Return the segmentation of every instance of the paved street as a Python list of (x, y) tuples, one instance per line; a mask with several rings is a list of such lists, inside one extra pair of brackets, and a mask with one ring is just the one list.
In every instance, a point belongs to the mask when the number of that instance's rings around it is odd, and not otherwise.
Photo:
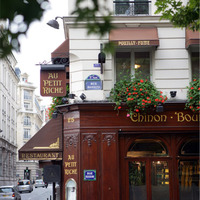
[(50, 196), (51, 196), (51, 200), (53, 200), (52, 193), (52, 184), (48, 184), (50, 185), (46, 188), (35, 188), (34, 186), (33, 192), (29, 193), (21, 193), (21, 194), (22, 199), (20, 200), (48, 200), (46, 199), (50, 200)]

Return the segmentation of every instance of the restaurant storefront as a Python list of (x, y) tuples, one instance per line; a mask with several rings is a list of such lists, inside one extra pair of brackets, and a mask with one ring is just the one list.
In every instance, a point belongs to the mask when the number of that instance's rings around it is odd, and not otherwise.
[[(57, 118), (50, 121), (50, 124), (54, 123), (52, 131), (58, 130), (63, 135), (57, 140), (56, 132), (54, 132), (54, 139), (57, 143), (40, 147), (40, 152), (45, 152), (48, 161), (49, 151), (52, 157), (58, 157), (54, 160), (60, 161), (62, 167), (61, 180), (61, 191), (62, 195), (61, 199), (74, 200), (98, 199), (106, 200), (111, 199), (115, 200), (119, 199), (124, 200), (161, 200), (186, 200), (190, 199), (195, 200), (199, 199), (199, 115), (184, 109), (184, 103), (164, 103), (164, 112), (158, 113), (149, 113), (145, 114), (135, 113), (130, 117), (126, 117), (126, 106), (119, 113), (115, 111), (113, 103), (97, 102), (83, 102), (74, 104), (60, 106)], [(26, 149), (25, 146), (19, 151), (21, 160), (26, 159), (22, 156), (30, 156), (31, 149)], [(51, 135), (51, 129), (45, 136)], [(40, 155), (35, 152), (32, 156)], [(35, 149), (40, 146), (33, 145)]]

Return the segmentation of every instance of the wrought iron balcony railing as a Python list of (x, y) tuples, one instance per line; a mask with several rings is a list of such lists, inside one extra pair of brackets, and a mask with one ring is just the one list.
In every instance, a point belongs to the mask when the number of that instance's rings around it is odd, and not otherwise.
[(135, 1), (113, 1), (114, 7), (114, 14), (117, 15), (131, 16), (138, 15), (150, 15), (150, 5), (151, 1), (137, 0)]

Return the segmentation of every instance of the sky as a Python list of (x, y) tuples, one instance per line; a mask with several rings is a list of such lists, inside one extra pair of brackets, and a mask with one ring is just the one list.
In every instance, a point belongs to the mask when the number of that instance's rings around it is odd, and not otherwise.
[[(36, 91), (36, 95), (40, 95), (40, 64), (44, 62), (51, 62), (51, 53), (59, 46), (63, 43), (65, 39), (62, 19), (58, 18), (57, 20), (60, 26), (60, 29), (55, 29), (47, 25), (47, 22), (50, 20), (55, 19), (55, 17), (60, 16), (60, 17), (67, 16), (67, 0), (49, 0), (51, 4), (51, 8), (47, 11), (44, 14), (41, 21), (36, 21), (32, 23), (28, 31), (26, 36), (20, 38), (21, 49), (19, 53), (14, 52), (15, 58), (16, 56), (17, 63), (16, 67), (20, 68), (21, 72), (29, 74), (28, 81), (33, 83), (37, 87)], [(43, 101), (42, 100), (42, 105), (47, 105), (47, 106), (51, 104), (51, 97), (42, 97)]]

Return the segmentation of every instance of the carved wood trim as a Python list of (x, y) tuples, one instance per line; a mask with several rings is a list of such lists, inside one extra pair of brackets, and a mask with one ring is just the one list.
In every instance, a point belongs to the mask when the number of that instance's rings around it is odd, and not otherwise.
[(88, 146), (91, 147), (92, 146), (92, 142), (96, 142), (96, 135), (98, 134), (94, 133), (89, 133), (91, 134), (83, 134), (83, 141), (81, 142), (86, 142), (87, 141), (88, 142)]
[(64, 136), (65, 144), (66, 148), (73, 146), (74, 146), (75, 149), (77, 147), (78, 139), (78, 135), (73, 135), (75, 134), (71, 135), (66, 135)]
[(103, 134), (103, 138), (102, 142), (107, 142), (107, 146), (111, 146), (111, 142), (116, 142), (115, 137), (116, 137), (116, 133), (103, 133), (102, 136)]

